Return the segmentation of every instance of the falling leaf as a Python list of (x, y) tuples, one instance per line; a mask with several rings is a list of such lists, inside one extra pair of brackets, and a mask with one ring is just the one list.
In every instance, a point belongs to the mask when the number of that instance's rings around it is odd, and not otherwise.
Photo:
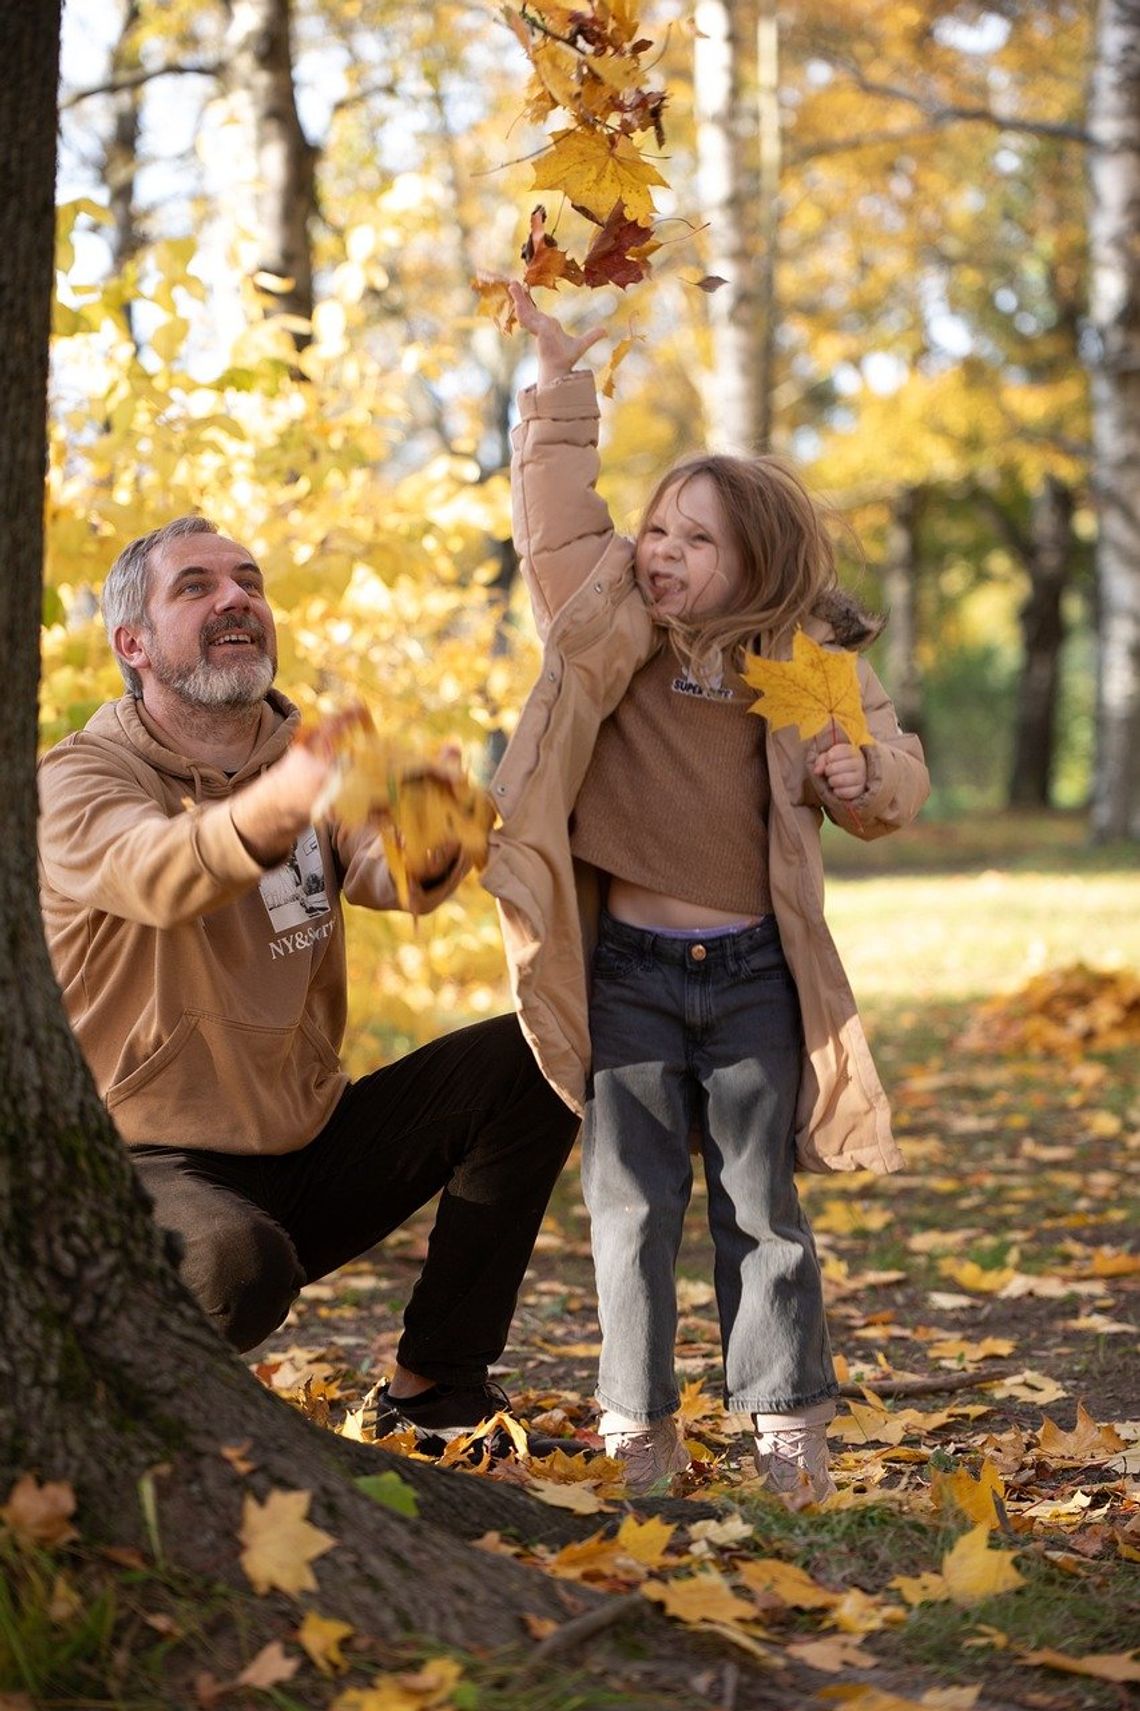
[(951, 1597), (956, 1603), (967, 1605), (1011, 1591), (1023, 1583), (1023, 1577), (1014, 1564), (1013, 1553), (989, 1549), (990, 1530), (984, 1522), (963, 1535), (943, 1558), (941, 1568)]
[(478, 299), (478, 313), (492, 319), (504, 335), (509, 334), (517, 323), (514, 305), (505, 279), (477, 275), (471, 279), (470, 284)]
[(857, 746), (870, 746), (872, 739), (863, 710), (856, 668), (856, 656), (850, 651), (824, 648), (798, 629), (793, 638), (793, 656), (791, 661), (766, 659), (750, 653), (745, 655), (743, 679), (762, 696), (749, 710), (766, 718), (773, 731), (794, 725), (806, 741), (830, 727), (843, 731), (847, 741)]
[(631, 251), (642, 251), (651, 241), (651, 227), (630, 217), (622, 203), (617, 202), (585, 255), (582, 272), (586, 285), (592, 288), (609, 284), (623, 289), (643, 279), (648, 271), (648, 262), (643, 253), (632, 254)]
[(695, 282), (697, 289), (711, 295), (726, 285), (728, 281), (723, 277), (714, 275), (707, 275)]
[(616, 343), (598, 378), (598, 387), (601, 395), (609, 398), (614, 396), (616, 370), (632, 348), (635, 341), (632, 337), (626, 337)]
[(263, 1505), (249, 1493), (244, 1497), (242, 1524), (239, 1535), (242, 1543), (241, 1564), (255, 1591), (263, 1595), (273, 1588), (292, 1595), (317, 1589), (317, 1582), (308, 1564), (335, 1546), (336, 1540), (306, 1520), (312, 1492), (272, 1490)]
[(315, 1611), (308, 1610), (296, 1633), (297, 1640), (319, 1671), (326, 1675), (338, 1674), (348, 1668), (348, 1663), (341, 1650), (341, 1644), (355, 1632), (352, 1625), (336, 1619), (323, 1617)]
[(315, 818), (330, 814), (347, 826), (376, 825), (402, 907), (409, 907), (411, 885), (438, 867), (441, 851), (456, 850), (478, 868), (484, 864), (495, 811), (488, 793), (473, 783), (451, 761), (428, 761), (401, 756), (378, 737), (369, 717), (361, 711), (354, 721), (347, 721), (335, 740), (335, 764), (332, 777), (313, 809)]
[(747, 1620), (755, 1615), (755, 1607), (738, 1596), (721, 1574), (710, 1570), (691, 1577), (664, 1582), (660, 1581), (646, 1581), (641, 1589), (644, 1596), (662, 1605), (668, 1615), (689, 1625), (705, 1622), (735, 1622)]
[(622, 202), (632, 220), (649, 221), (653, 214), (652, 188), (668, 183), (650, 162), (642, 157), (626, 136), (573, 128), (552, 133), (551, 146), (534, 164), (533, 188), (563, 190), (576, 205), (584, 205), (597, 220), (604, 221), (616, 203)]
[(72, 1486), (64, 1482), (47, 1482), (41, 1485), (33, 1474), (25, 1474), (11, 1487), (7, 1502), (0, 1510), (0, 1518), (16, 1536), (29, 1543), (50, 1548), (64, 1544), (78, 1537), (77, 1529), (69, 1523), (76, 1507), (76, 1498)]
[(268, 1690), (292, 1678), (300, 1667), (300, 1660), (287, 1656), (280, 1641), (273, 1641), (265, 1646), (236, 1678), (238, 1685)]

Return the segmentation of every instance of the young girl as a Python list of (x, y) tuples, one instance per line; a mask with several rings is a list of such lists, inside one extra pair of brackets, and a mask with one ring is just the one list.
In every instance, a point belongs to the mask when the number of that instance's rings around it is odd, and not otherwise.
[(641, 1491), (689, 1466), (677, 1425), (675, 1265), (692, 1184), (690, 1134), (698, 1137), (705, 1168), (728, 1411), (751, 1416), (758, 1471), (795, 1505), (832, 1493), (825, 1436), (836, 1393), (815, 1246), (795, 1188), (793, 1169), (898, 1168), (887, 1106), (822, 909), (821, 810), (863, 838), (877, 837), (910, 821), (929, 788), (918, 739), (901, 732), (889, 698), (862, 659), (858, 673), (872, 745), (856, 749), (839, 731), (806, 745), (793, 728), (774, 731), (748, 710), (757, 698), (738, 675), (744, 649), (786, 659), (797, 626), (825, 644), (861, 645), (876, 629), (836, 587), (833, 553), (819, 513), (795, 475), (775, 458), (696, 457), (667, 475), (650, 499), (636, 543), (618, 536), (595, 487), (598, 413), (592, 375), (575, 366), (603, 329), (575, 338), (512, 286), (518, 319), (536, 338), (538, 385), (522, 394), (512, 462), (515, 536), (545, 647), (542, 672), (492, 785), (503, 821), (484, 880), (499, 901), (520, 1019), (549, 1081), (585, 1116), (582, 1181), (591, 1221), (603, 1342), (597, 1391), (606, 1452), (625, 1461), (628, 1487)]

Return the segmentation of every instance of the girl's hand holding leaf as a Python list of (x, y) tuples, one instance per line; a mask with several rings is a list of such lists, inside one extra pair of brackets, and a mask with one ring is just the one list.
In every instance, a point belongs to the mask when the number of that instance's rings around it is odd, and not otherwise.
[(833, 795), (844, 801), (851, 801), (863, 794), (867, 778), (867, 760), (862, 750), (845, 741), (832, 743), (820, 753), (812, 764), (811, 771), (815, 777), (822, 778)]

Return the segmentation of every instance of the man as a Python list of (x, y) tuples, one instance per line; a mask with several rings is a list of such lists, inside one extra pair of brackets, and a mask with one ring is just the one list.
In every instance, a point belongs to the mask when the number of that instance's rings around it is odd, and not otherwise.
[[(70, 1021), (164, 1228), (177, 1234), (183, 1279), (225, 1336), (244, 1351), (279, 1326), (300, 1288), (367, 1250), (443, 1190), (423, 1270), (407, 1306), (395, 1372), (380, 1401), (379, 1432), (414, 1426), (422, 1436), (451, 1437), (494, 1413), (507, 1400), (486, 1374), (504, 1348), (515, 1301), (551, 1189), (572, 1142), (575, 1118), (546, 1085), (512, 1015), (457, 1031), (351, 1084), (338, 1062), (346, 1012), (346, 964), (340, 897), (375, 908), (394, 907), (394, 890), (371, 831), (310, 822), (332, 762), (328, 732), (294, 743), (300, 714), (272, 685), (276, 666), (275, 632), (260, 570), (248, 552), (201, 517), (183, 517), (129, 544), (112, 566), (103, 592), (104, 621), (128, 688), (41, 762), (40, 864), (46, 932)], [(438, 870), (415, 877), (410, 902), (417, 912), (436, 906), (462, 878), (461, 864), (441, 851)]]

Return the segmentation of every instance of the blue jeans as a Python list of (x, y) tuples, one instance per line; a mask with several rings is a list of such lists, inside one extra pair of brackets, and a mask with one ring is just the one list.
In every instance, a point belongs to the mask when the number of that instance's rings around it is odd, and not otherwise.
[(672, 1413), (680, 1403), (673, 1360), (677, 1321), (675, 1267), (693, 1183), (689, 1131), (699, 1131), (705, 1169), (723, 1357), (725, 1406), (732, 1412), (795, 1412), (837, 1394), (823, 1307), (820, 1267), (794, 1182), (794, 1121), (800, 1075), (802, 1030), (796, 990), (771, 915), (754, 927), (697, 942), (660, 936), (604, 916), (593, 964), (590, 1017), (594, 1073), (584, 1129), (582, 1177), (591, 1228), (603, 1341), (597, 1393), (601, 1405), (645, 1424)]

